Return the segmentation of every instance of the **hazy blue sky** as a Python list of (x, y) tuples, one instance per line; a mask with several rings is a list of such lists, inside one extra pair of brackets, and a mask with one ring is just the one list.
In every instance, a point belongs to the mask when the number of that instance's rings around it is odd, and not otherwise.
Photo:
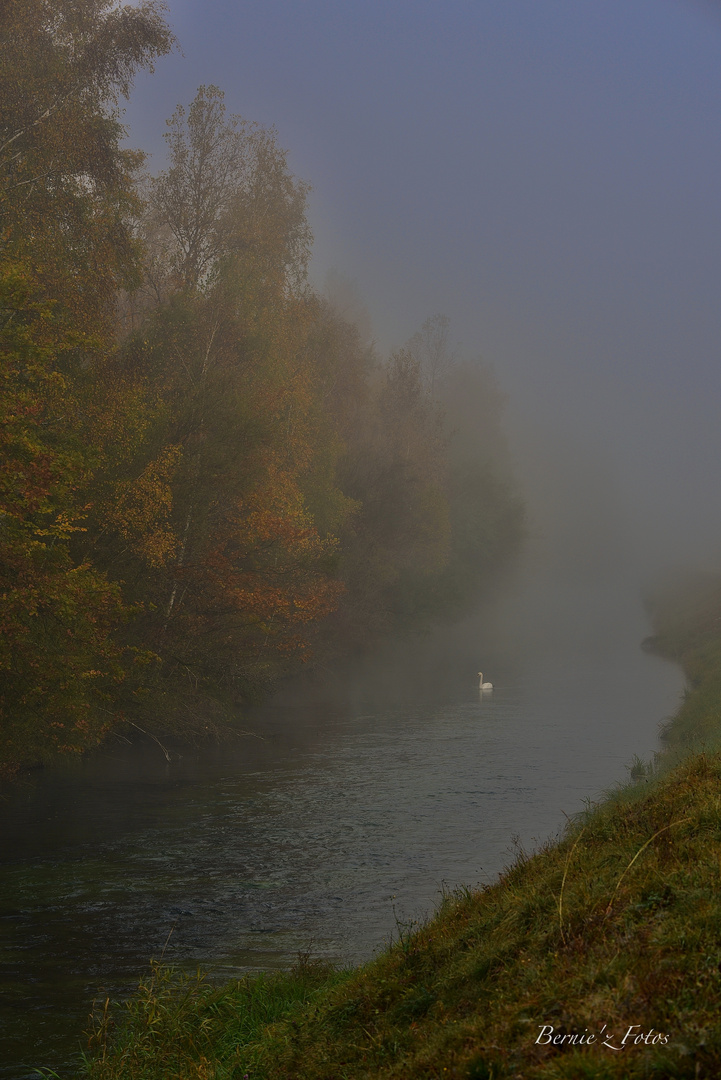
[(134, 144), (155, 152), (153, 166), (161, 167), (163, 123), (178, 101), (190, 102), (199, 83), (215, 83), (225, 90), (229, 109), (277, 130), (295, 173), (312, 183), (311, 219), (316, 238), (313, 276), (320, 285), (331, 266), (357, 281), (381, 349), (402, 344), (429, 313), (445, 312), (466, 355), (483, 355), (510, 396), (509, 417), (521, 468), (536, 493), (537, 521), (551, 505), (582, 546), (599, 535), (607, 545), (647, 553), (650, 561), (721, 558), (721, 4), (688, 0), (295, 0), (169, 0), (170, 19), (183, 51), (161, 62), (154, 76), (141, 79), (127, 114)]

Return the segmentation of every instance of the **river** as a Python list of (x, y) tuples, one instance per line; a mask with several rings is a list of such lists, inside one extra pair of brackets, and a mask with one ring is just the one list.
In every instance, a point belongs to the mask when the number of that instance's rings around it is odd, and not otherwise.
[[(634, 591), (624, 581), (602, 587), (545, 581), (484, 612), (483, 617), (420, 641), (396, 646), (302, 687), (297, 685), (247, 718), (248, 732), (230, 745), (187, 752), (174, 747), (169, 764), (157, 745), (130, 746), (118, 740), (88, 759), (30, 775), (0, 805), (3, 874), (0, 889), (0, 964), (2, 968), (0, 1076), (14, 1080), (37, 1076), (33, 1067), (48, 1066), (67, 1078), (94, 998), (128, 994), (155, 955), (188, 968), (201, 963), (218, 977), (289, 964), (301, 950), (349, 964), (365, 960), (403, 926), (432, 912), (443, 889), (492, 881), (521, 844), (527, 851), (562, 830), (565, 819), (626, 777), (633, 756), (649, 757), (657, 746), (658, 724), (675, 710), (682, 687), (679, 669), (641, 651), (639, 642), (649, 631)], [(479, 694), (476, 675), (479, 665), (496, 686), (492, 693)]]

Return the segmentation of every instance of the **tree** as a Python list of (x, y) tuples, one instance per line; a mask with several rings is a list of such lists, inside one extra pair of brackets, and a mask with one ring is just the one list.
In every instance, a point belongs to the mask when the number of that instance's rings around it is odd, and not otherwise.
[[(152, 603), (155, 614), (145, 620), (150, 642), (164, 659), (168, 674), (182, 672), (193, 681), (229, 685), (238, 697), (296, 657), (306, 657), (313, 629), (336, 604), (343, 587), (333, 573), (338, 544), (333, 531), (354, 508), (338, 489), (332, 461), (340, 451), (336, 430), (326, 417), (323, 397), (336, 375), (327, 369), (318, 327), (326, 315), (305, 282), (310, 236), (305, 214), (306, 185), (294, 178), (273, 133), (226, 113), (221, 91), (202, 86), (187, 112), (179, 106), (169, 122), (169, 167), (147, 185), (148, 203), (142, 226), (153, 283), (135, 309), (135, 329), (121, 349), (126, 372), (141, 371), (148, 400), (154, 397), (159, 405), (135, 464), (133, 486), (119, 478), (115, 494), (117, 511), (103, 509), (102, 565)], [(149, 523), (145, 493), (163, 470), (166, 517), (152, 524), (150, 550), (163, 557), (149, 564), (136, 529)]]
[(426, 605), (424, 595), (428, 581), (442, 570), (449, 556), (450, 529), (445, 489), (447, 476), (446, 441), (440, 412), (425, 390), (419, 363), (407, 347), (391, 355), (365, 413), (361, 427), (353, 432), (339, 473), (343, 490), (360, 507), (352, 521), (352, 533), (347, 539), (342, 567), (350, 595), (343, 629), (354, 641), (365, 642), (379, 631), (396, 631), (417, 619)]
[(97, 327), (113, 317), (116, 287), (135, 273), (135, 254), (130, 211), (136, 204), (132, 177), (143, 156), (119, 146), (124, 132), (119, 119), (119, 101), (128, 94), (136, 70), (152, 67), (153, 61), (169, 49), (173, 40), (162, 18), (162, 4), (146, 0), (134, 7), (120, 7), (112, 0), (6, 0), (0, 8), (0, 229), (4, 250), (33, 257), (45, 296), (63, 304), (79, 325)]
[(361, 642), (377, 634), (458, 616), (471, 610), (494, 579), (512, 563), (523, 536), (523, 508), (515, 492), (501, 421), (504, 401), (490, 372), (479, 365), (454, 362), (448, 346), (450, 323), (444, 315), (428, 319), (405, 347), (391, 356), (370, 399), (357, 412), (356, 423), (347, 422), (348, 442), (341, 469), (342, 488), (358, 505), (350, 536), (346, 536), (341, 567), (348, 589), (343, 618), (344, 631)]
[(451, 556), (437, 587), (449, 611), (461, 614), (470, 611), (480, 598), (514, 563), (525, 535), (524, 507), (516, 489), (511, 460), (502, 424), (505, 399), (491, 370), (478, 362), (455, 363), (438, 385), (438, 398), (445, 415), (449, 436), (448, 452), (449, 468), (448, 496), (452, 535)]
[(312, 240), (304, 210), (308, 186), (293, 177), (287, 167), (287, 154), (278, 147), (274, 131), (249, 122), (237, 115), (227, 116), (223, 92), (214, 86), (201, 86), (187, 112), (180, 105), (168, 122), (169, 168), (150, 183), (150, 223), (166, 232), (165, 258), (181, 286), (195, 288), (210, 285), (221, 262), (236, 261), (256, 275), (262, 274), (278, 285), (296, 287), (304, 281)]
[(140, 156), (121, 149), (118, 102), (128, 91), (133, 74), (169, 48), (171, 39), (156, 3), (124, 9), (107, 0), (6, 0), (0, 8), (0, 367), (3, 411), (0, 560), (0, 619), (4, 633), (0, 664), (0, 739), (4, 763), (38, 759), (50, 749), (78, 750), (98, 740), (112, 712), (112, 688), (121, 676), (121, 650), (113, 636), (125, 614), (118, 587), (75, 548), (87, 524), (87, 494), (94, 475), (106, 460), (108, 431), (123, 423), (115, 408), (121, 398), (105, 380), (112, 341), (117, 284), (132, 277), (136, 266), (131, 213), (136, 201), (132, 178)]
[(450, 321), (447, 315), (437, 314), (426, 319), (421, 328), (409, 340), (406, 347), (415, 360), (422, 375), (429, 393), (434, 397), (440, 383), (455, 361), (455, 354), (451, 351), (449, 343)]
[[(87, 561), (74, 561), (70, 551), (73, 537), (85, 527), (83, 508), (75, 497), (87, 479), (89, 456), (78, 425), (73, 435), (72, 419), (78, 416), (80, 402), (70, 380), (62, 373), (63, 346), (57, 335), (47, 335), (54, 316), (50, 305), (33, 301), (35, 279), (22, 264), (11, 265), (0, 262), (0, 432), (0, 608), (0, 772), (25, 760), (40, 760), (53, 750), (74, 751), (95, 743), (108, 728), (108, 706), (115, 683), (121, 678), (120, 651), (111, 635), (124, 616), (118, 589)], [(69, 334), (64, 347), (72, 352), (76, 343)]]

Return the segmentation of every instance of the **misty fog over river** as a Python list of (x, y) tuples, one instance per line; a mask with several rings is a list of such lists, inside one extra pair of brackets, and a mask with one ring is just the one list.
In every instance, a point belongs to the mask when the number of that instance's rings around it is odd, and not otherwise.
[[(42, 1066), (68, 1080), (93, 1001), (130, 995), (154, 958), (219, 978), (290, 965), (301, 951), (342, 964), (364, 962), (407, 926), (431, 913), (444, 890), (492, 882), (520, 849), (535, 849), (658, 748), (658, 726), (675, 712), (684, 687), (681, 670), (640, 648), (651, 631), (641, 599), (644, 588), (721, 566), (721, 365), (721, 23), (719, 3), (695, 0), (383, 2), (174, 0), (131, 4), (6, 4), (0, 197), (9, 300), (3, 291), (7, 430), (0, 594), (10, 596), (5, 632), (12, 697), (0, 701), (20, 761), (39, 761), (73, 715), (76, 745), (90, 746), (117, 689), (109, 645), (131, 645), (127, 697), (158, 647), (171, 696), (192, 671), (236, 688), (247, 669), (283, 671), (298, 628), (281, 614), (304, 612), (340, 644), (375, 641), (375, 652), (291, 684), (242, 720), (248, 731), (223, 745), (189, 749), (166, 739), (131, 745), (121, 725), (102, 751), (26, 773), (0, 794), (0, 1080), (30, 1080)], [(408, 640), (377, 641), (403, 593), (390, 587), (412, 570), (408, 614), (424, 618), (428, 568), (444, 562), (450, 535), (465, 573), (440, 568), (461, 606), (477, 586), (486, 603), (473, 619)], [(164, 9), (178, 48), (157, 26), (149, 38), (103, 31), (92, 49), (76, 13), (102, 9), (123, 20)], [(119, 138), (148, 154), (137, 189)], [(341, 622), (324, 621), (349, 585)], [(240, 637), (224, 634), (230, 596)], [(123, 85), (142, 58), (127, 109)], [(525, 528), (524, 566), (509, 574)], [(197, 192), (207, 187), (210, 213), (200, 213)], [(454, 606), (441, 588), (437, 616)], [(479, 694), (479, 669), (496, 689)], [(65, 50), (48, 62), (53, 34)], [(120, 348), (109, 328), (121, 314)]]
[[(437, 632), (429, 639), (383, 651), (301, 696), (296, 687), (248, 719), (250, 734), (231, 746), (173, 755), (169, 765), (156, 744), (131, 748), (120, 743), (70, 768), (28, 778), (0, 810), (4, 869), (0, 899), (4, 993), (2, 1001), (2, 1077), (34, 1076), (30, 1065), (58, 1068), (75, 1052), (94, 996), (127, 994), (166, 945), (165, 960), (191, 968), (202, 963), (218, 977), (289, 964), (300, 950), (342, 962), (362, 962), (388, 941), (397, 926), (432, 912), (442, 889), (488, 882), (513, 858), (514, 835), (526, 849), (559, 832), (568, 816), (621, 780), (634, 755), (649, 756), (657, 745), (658, 724), (674, 710), (682, 688), (680, 671), (638, 647), (648, 630), (637, 594), (620, 575), (599, 585), (550, 573), (530, 575), (528, 581), (474, 623)], [(480, 663), (497, 688), (480, 696), (476, 676)]]

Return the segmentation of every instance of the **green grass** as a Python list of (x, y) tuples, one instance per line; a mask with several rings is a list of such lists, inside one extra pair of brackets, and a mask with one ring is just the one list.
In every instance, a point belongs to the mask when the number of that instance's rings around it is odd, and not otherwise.
[[(714, 617), (673, 619), (671, 604), (658, 619), (658, 646), (669, 653), (672, 634), (688, 675), (690, 691), (665, 736), (667, 749), (651, 768), (636, 764), (636, 781), (572, 823), (564, 839), (530, 857), (522, 856), (490, 888), (446, 897), (436, 917), (413, 932), (400, 931), (399, 940), (378, 959), (350, 973), (329, 973), (305, 963), (289, 974), (251, 978), (219, 988), (159, 969), (124, 1010), (112, 1009), (99, 1018), (92, 1061), (84, 1074), (99, 1080), (337, 1080), (368, 1078), (487, 1080), (511, 1076), (531, 1080), (712, 1077), (721, 1075), (721, 751), (721, 640)], [(708, 749), (688, 755), (688, 750), (702, 744)]]
[(135, 1080), (191, 1080), (222, 1080), (256, 1074), (256, 1044), (267, 1027), (281, 1017), (289, 1017), (323, 988), (324, 993), (347, 976), (302, 956), (292, 970), (251, 976), (216, 987), (200, 972), (190, 975), (153, 962), (149, 977), (142, 982), (136, 995), (121, 1006), (107, 1001), (94, 1014), (83, 1075), (111, 1080), (131, 1077)]

